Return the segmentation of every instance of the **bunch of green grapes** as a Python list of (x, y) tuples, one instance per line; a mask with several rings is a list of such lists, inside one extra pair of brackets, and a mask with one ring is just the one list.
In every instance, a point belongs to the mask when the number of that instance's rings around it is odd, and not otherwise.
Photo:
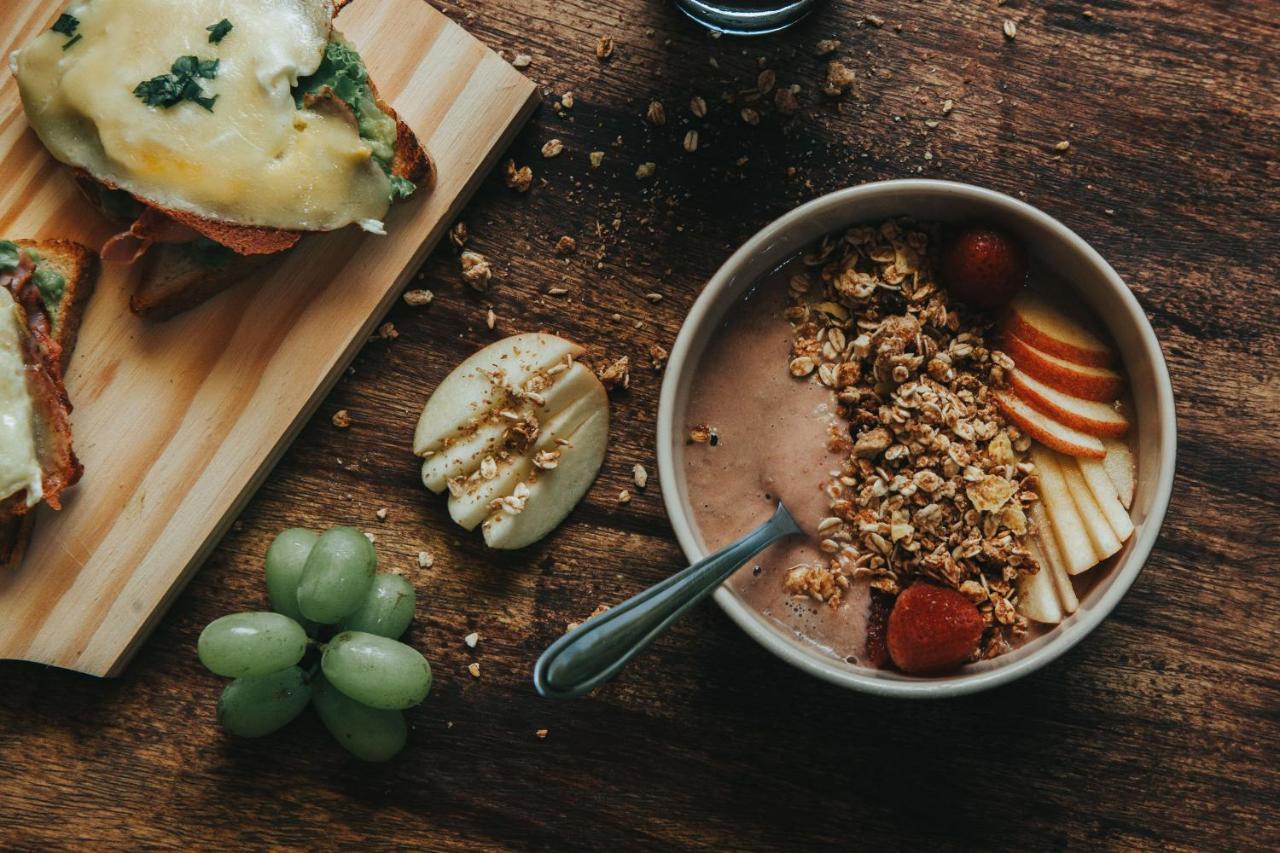
[(219, 618), (205, 628), (198, 641), (199, 660), (213, 673), (235, 679), (221, 693), (217, 713), (220, 724), (233, 735), (258, 738), (282, 728), (312, 703), (326, 727), (349, 752), (366, 761), (386, 761), (403, 748), (408, 732), (402, 711), (421, 703), (431, 689), (431, 666), (417, 650), (398, 641), (414, 617), (416, 598), (412, 585), (399, 575), (376, 574), (376, 552), (369, 538), (351, 527), (336, 527), (319, 535), (304, 529), (288, 529), (277, 536), (267, 551), (265, 569), (267, 589), (273, 612), (243, 612)]

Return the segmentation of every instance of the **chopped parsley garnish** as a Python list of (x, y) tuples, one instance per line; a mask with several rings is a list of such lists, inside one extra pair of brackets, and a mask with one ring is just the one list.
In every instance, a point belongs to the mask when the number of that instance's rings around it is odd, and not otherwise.
[(21, 249), (16, 243), (5, 240), (0, 242), (0, 271), (5, 271), (15, 269), (19, 264), (21, 260)]
[(82, 35), (77, 33), (62, 46), (62, 50), (65, 51), (67, 50), (82, 39)]
[(220, 21), (205, 28), (210, 34), (208, 38), (209, 43), (216, 44), (220, 43), (225, 36), (233, 29), (233, 24), (226, 17)]
[(198, 82), (198, 78), (215, 79), (220, 60), (201, 60), (194, 56), (183, 56), (174, 61), (168, 74), (160, 75), (140, 83), (132, 92), (148, 106), (168, 108), (184, 101), (191, 101), (211, 112), (217, 96), (209, 97)]
[(79, 24), (79, 20), (70, 14), (62, 13), (50, 29), (54, 32), (60, 33), (69, 37), (73, 36)]

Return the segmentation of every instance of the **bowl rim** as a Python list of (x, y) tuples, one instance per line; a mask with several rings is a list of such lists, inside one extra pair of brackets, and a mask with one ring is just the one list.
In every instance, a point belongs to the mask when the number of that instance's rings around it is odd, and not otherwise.
[(681, 549), (691, 562), (706, 556), (681, 501), (679, 485), (684, 480), (674, 461), (675, 409), (685, 363), (695, 342), (705, 331), (707, 320), (743, 266), (808, 218), (850, 207), (874, 197), (904, 193), (942, 194), (996, 207), (1015, 218), (1032, 221), (1081, 255), (1120, 299), (1138, 336), (1140, 347), (1151, 360), (1155, 375), (1156, 414), (1161, 445), (1152, 505), (1118, 573), (1097, 603), (1081, 614), (1075, 630), (1063, 633), (1010, 664), (941, 679), (893, 680), (864, 675), (819, 652), (809, 650), (780, 633), (723, 585), (714, 592), (714, 600), (736, 624), (769, 651), (801, 670), (826, 681), (861, 692), (899, 698), (939, 698), (969, 694), (1009, 683), (1054, 661), (1091, 633), (1114, 609), (1141, 572), (1157, 540), (1171, 496), (1176, 460), (1176, 417), (1171, 380), (1160, 345), (1142, 307), (1124, 281), (1102, 256), (1070, 228), (1032, 205), (1005, 194), (966, 183), (929, 179), (896, 179), (863, 184), (831, 192), (792, 209), (753, 235), (719, 267), (689, 310), (670, 352), (660, 393), (656, 430), (656, 457), (663, 503)]

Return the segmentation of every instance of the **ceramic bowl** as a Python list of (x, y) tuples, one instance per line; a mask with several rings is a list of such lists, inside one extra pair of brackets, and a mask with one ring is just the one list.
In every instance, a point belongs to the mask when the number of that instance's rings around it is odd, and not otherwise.
[(1079, 236), (1040, 210), (1008, 196), (975, 186), (934, 180), (900, 180), (868, 184), (834, 192), (798, 207), (761, 230), (722, 265), (694, 304), (671, 351), (661, 392), (657, 432), (657, 459), (664, 502), (679, 543), (692, 563), (708, 553), (693, 521), (683, 475), (686, 425), (684, 414), (701, 354), (731, 307), (749, 287), (787, 259), (816, 242), (822, 235), (895, 216), (937, 221), (984, 221), (1002, 226), (1020, 237), (1034, 258), (1073, 285), (1076, 294), (1107, 327), (1118, 348), (1135, 403), (1137, 490), (1131, 512), (1136, 529), (1107, 575), (1084, 596), (1078, 610), (1059, 625), (1013, 651), (992, 660), (971, 664), (948, 676), (923, 678), (863, 667), (829, 656), (762, 617), (727, 587), (717, 589), (714, 599), (740, 627), (773, 653), (807, 673), (854, 690), (897, 697), (934, 698), (971, 693), (1013, 681), (1049, 663), (1083, 639), (1107, 617), (1136, 579), (1156, 540), (1170, 496), (1174, 476), (1176, 433), (1172, 388), (1160, 346), (1137, 300), (1113, 268)]

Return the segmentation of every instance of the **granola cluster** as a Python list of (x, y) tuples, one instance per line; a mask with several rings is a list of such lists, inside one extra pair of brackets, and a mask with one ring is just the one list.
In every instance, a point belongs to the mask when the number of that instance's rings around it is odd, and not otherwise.
[(1025, 458), (1031, 439), (1005, 421), (988, 395), (1013, 365), (1006, 355), (986, 345), (986, 324), (950, 305), (946, 291), (935, 281), (930, 228), (905, 220), (890, 220), (876, 227), (860, 226), (824, 239), (803, 261), (806, 270), (790, 278), (791, 304), (786, 313), (795, 330), (790, 371), (796, 378), (816, 377), (835, 392), (839, 417), (848, 425), (847, 434), (832, 434), (832, 448), (841, 454), (840, 471), (825, 483), (831, 514), (818, 523), (822, 550), (831, 556), (826, 566), (796, 566), (786, 579), (787, 592), (835, 603), (853, 579), (867, 579), (873, 589), (894, 596), (919, 577), (956, 589), (976, 603), (986, 626), (978, 654), (985, 659), (1003, 653), (1028, 627), (1016, 610), (1018, 574), (1040, 569), (1027, 550), (1028, 510), (1037, 497), (1033, 465)]

